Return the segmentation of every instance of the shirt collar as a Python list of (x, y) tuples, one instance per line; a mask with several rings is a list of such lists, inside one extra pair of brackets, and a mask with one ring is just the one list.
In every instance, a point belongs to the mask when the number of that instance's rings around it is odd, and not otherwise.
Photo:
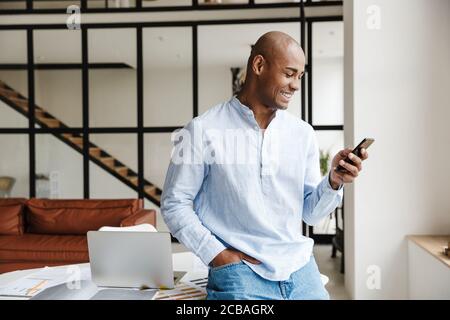
[(245, 116), (253, 116), (253, 111), (248, 107), (242, 104), (235, 94), (231, 99), (230, 102), (232, 106)]
[[(230, 104), (237, 110), (246, 118), (254, 119), (256, 121), (252, 110), (247, 106), (241, 103), (239, 99), (238, 99), (236, 95), (235, 95), (231, 98), (230, 103)], [(276, 110), (274, 116), (271, 121), (271, 122), (275, 120), (280, 110)]]

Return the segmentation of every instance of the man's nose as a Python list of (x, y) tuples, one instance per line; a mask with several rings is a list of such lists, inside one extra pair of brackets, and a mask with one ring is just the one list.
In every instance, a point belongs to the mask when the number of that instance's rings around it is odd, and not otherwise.
[(290, 88), (295, 91), (298, 91), (300, 86), (300, 80), (298, 79), (294, 80), (290, 83)]

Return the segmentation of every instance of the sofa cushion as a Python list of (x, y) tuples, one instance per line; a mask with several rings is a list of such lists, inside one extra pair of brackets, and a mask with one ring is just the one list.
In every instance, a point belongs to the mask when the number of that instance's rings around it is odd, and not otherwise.
[(97, 230), (103, 226), (112, 226), (119, 227), (122, 220), (139, 210), (142, 202), (138, 199), (102, 200), (62, 200), (30, 199), (26, 204), (27, 231), (32, 233), (43, 234), (62, 234), (85, 235), (88, 231)]
[(88, 262), (88, 252), (86, 236), (73, 236), (43, 235), (26, 233), (20, 236), (0, 236), (0, 260), (2, 263), (7, 262), (35, 262), (44, 261), (67, 262)]
[(0, 199), (0, 235), (19, 235), (23, 234), (24, 230), (23, 223), (23, 210), (26, 200), (27, 199), (15, 198), (9, 198), (7, 199)]

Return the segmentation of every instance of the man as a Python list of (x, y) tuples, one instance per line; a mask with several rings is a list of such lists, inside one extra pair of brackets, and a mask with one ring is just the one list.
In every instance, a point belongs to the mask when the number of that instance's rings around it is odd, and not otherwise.
[[(192, 120), (175, 138), (176, 144), (165, 182), (161, 209), (164, 220), (175, 237), (198, 256), (209, 266), (209, 278), (207, 287), (208, 299), (330, 299), (322, 283), (317, 266), (312, 255), (313, 240), (301, 235), (302, 218), (308, 225), (313, 225), (332, 212), (341, 202), (343, 184), (354, 180), (362, 169), (361, 162), (369, 156), (363, 149), (361, 158), (350, 154), (353, 165), (343, 161), (352, 149), (341, 150), (332, 160), (333, 169), (322, 181), (320, 176), (318, 148), (312, 126), (285, 111), (293, 95), (299, 88), (305, 65), (304, 53), (297, 42), (289, 36), (280, 32), (269, 32), (260, 37), (253, 47), (248, 61), (246, 79), (241, 92), (227, 102), (218, 105)], [(343, 173), (333, 170), (340, 164), (348, 171)], [(236, 151), (235, 137), (241, 138)], [(240, 157), (243, 152), (247, 157)]]

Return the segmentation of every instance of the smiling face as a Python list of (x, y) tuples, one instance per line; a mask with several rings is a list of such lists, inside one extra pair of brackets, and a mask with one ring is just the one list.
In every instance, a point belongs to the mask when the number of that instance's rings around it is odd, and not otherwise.
[(277, 50), (268, 58), (260, 56), (261, 62), (263, 66), (258, 78), (258, 90), (259, 100), (266, 106), (272, 109), (287, 109), (290, 102), (295, 92), (299, 90), (300, 84), (300, 80), (304, 74), (305, 64), (305, 59), (303, 51), (296, 43), (291, 42), (286, 45), (284, 50)]

